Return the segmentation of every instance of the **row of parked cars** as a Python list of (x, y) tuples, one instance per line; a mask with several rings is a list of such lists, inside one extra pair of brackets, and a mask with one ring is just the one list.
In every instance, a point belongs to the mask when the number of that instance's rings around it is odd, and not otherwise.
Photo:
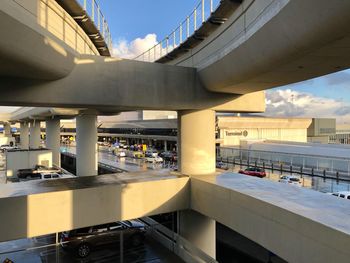
[(115, 148), (113, 152), (115, 156), (122, 157), (126, 157), (137, 158), (139, 159), (144, 158), (146, 162), (155, 163), (170, 162), (174, 163), (177, 162), (177, 153), (173, 151), (164, 151), (159, 153), (158, 151), (154, 149), (150, 149), (144, 152), (138, 151), (127, 150), (120, 148)]

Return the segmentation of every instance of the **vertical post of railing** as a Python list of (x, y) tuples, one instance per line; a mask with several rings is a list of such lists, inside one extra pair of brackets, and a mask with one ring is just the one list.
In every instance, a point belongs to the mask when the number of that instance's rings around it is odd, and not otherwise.
[(91, 16), (93, 23), (95, 21), (94, 16), (94, 15), (95, 9), (94, 11), (95, 7), (95, 2), (94, 4), (95, 0), (91, 0), (91, 6), (92, 4), (91, 9)]
[(179, 39), (181, 45), (182, 43), (182, 33), (183, 35), (182, 28), (182, 23), (180, 23), (179, 32)]
[(205, 0), (202, 0), (202, 23), (204, 23), (205, 19)]
[(169, 39), (169, 36), (167, 36), (166, 39), (166, 56), (168, 53)]
[(154, 61), (156, 61), (156, 46), (154, 46), (153, 49), (154, 55), (153, 53), (154, 57)]
[(210, 0), (210, 13), (214, 12), (213, 11), (213, 0)]
[(97, 15), (98, 23), (98, 29), (100, 32), (100, 8), (98, 5), (97, 9), (98, 17)]
[(197, 6), (194, 10), (194, 31), (198, 30), (197, 29)]
[(175, 49), (176, 45), (176, 30), (174, 30), (173, 35), (173, 49)]
[(103, 16), (102, 18), (102, 35), (104, 39), (105, 37), (105, 20)]
[(189, 16), (187, 16), (186, 21), (186, 25), (187, 31), (186, 29), (187, 34), (186, 32), (187, 39), (189, 36)]
[(86, 12), (87, 8), (87, 0), (84, 0), (84, 9)]

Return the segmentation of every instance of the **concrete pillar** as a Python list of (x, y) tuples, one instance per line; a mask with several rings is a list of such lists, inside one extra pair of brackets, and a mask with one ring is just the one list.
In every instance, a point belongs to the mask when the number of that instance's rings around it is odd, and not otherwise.
[(61, 163), (60, 159), (60, 120), (59, 118), (56, 118), (52, 119), (46, 120), (46, 147), (51, 150), (52, 150), (52, 161), (55, 166), (60, 167)]
[(208, 255), (216, 260), (216, 222), (212, 219), (201, 214), (193, 210), (187, 210), (178, 212), (178, 228), (180, 236), (184, 238), (189, 241)]
[(30, 132), (29, 147), (33, 149), (37, 149), (40, 147), (41, 135), (40, 125), (40, 121), (31, 121), (30, 124)]
[(21, 122), (20, 125), (20, 141), (21, 149), (28, 149), (29, 147), (29, 130), (28, 123), (26, 122)]
[[(191, 176), (208, 174), (215, 172), (215, 111), (209, 110), (203, 110), (199, 111), (178, 111), (178, 140), (177, 144), (179, 156), (178, 166), (181, 173)], [(181, 211), (178, 213), (179, 217), (179, 234), (196, 246), (208, 255), (215, 259), (216, 257), (216, 221), (192, 210), (187, 211)]]
[(167, 145), (167, 141), (165, 139), (164, 144), (164, 151), (167, 151), (167, 147), (168, 149)]
[(178, 111), (178, 138), (179, 168), (182, 174), (191, 175), (198, 175), (207, 174), (215, 172), (215, 111), (209, 110), (203, 110), (199, 111)]
[(97, 115), (81, 115), (76, 118), (76, 162), (76, 176), (88, 176), (97, 175), (98, 171), (98, 162), (97, 139)]
[(11, 137), (11, 124), (6, 122), (6, 123), (3, 124), (3, 133), (5, 137)]

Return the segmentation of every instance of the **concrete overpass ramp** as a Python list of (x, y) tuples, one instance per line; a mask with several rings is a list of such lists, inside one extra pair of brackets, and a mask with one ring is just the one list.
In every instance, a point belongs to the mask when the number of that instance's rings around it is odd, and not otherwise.
[(194, 38), (200, 31), (203, 39), (201, 43), (190, 49), (187, 42), (179, 46), (164, 57), (157, 61), (164, 63), (197, 68), (201, 80), (207, 89), (216, 92), (242, 94), (276, 87), (301, 81), (346, 69), (350, 67), (350, 18), (348, 14), (350, 9), (350, 1), (344, 0), (331, 1), (322, 0), (244, 0), (239, 6), (226, 3), (239, 1), (224, 0), (219, 7), (222, 13), (226, 9), (235, 10), (223, 24), (214, 31), (207, 35), (203, 31), (215, 16), (215, 12), (194, 34)]

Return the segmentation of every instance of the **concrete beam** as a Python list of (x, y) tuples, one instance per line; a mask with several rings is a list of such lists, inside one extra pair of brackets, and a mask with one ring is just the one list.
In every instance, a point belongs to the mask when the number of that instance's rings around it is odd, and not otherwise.
[(80, 177), (65, 179), (26, 182), (22, 184), (8, 184), (0, 186), (0, 217), (3, 222), (11, 222), (11, 227), (6, 224), (0, 224), (0, 242), (15, 239), (32, 237), (94, 225), (117, 221), (126, 220), (189, 208), (189, 178), (172, 175), (168, 173), (152, 172), (144, 173), (126, 173), (122, 174)]
[[(196, 69), (190, 68), (127, 60), (122, 60), (92, 56), (83, 56), (70, 74), (65, 78), (53, 82), (39, 81), (15, 78), (0, 78), (1, 92), (0, 105), (52, 107), (87, 108), (103, 111), (122, 111), (142, 109), (169, 110), (179, 110), (212, 108), (221, 106), (221, 110), (240, 112), (260, 112), (264, 110), (265, 103), (262, 99), (264, 95), (259, 96), (249, 95), (244, 96), (230, 95), (210, 92), (204, 89), (197, 76)], [(242, 101), (249, 101), (246, 106), (242, 108)], [(235, 100), (241, 102), (235, 106)]]

